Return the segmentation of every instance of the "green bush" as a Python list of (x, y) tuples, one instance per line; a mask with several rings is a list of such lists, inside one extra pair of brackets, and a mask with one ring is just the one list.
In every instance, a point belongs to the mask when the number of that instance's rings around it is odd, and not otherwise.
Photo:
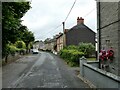
[(59, 52), (61, 53), (59, 53), (62, 58), (65, 59), (66, 62), (71, 64), (71, 66), (78, 66), (79, 64), (79, 58), (83, 56), (85, 54), (82, 52), (77, 51), (79, 50), (76, 50), (72, 49), (74, 50), (70, 49), (72, 50), (66, 49), (64, 49)]
[(67, 48), (65, 49), (72, 50), (77, 50), (78, 48), (78, 47), (74, 45), (70, 45), (64, 48)]
[(90, 57), (94, 52), (95, 54), (95, 46), (91, 43), (80, 43), (78, 47), (78, 49), (79, 51), (84, 53), (85, 55), (85, 57)]
[(26, 44), (22, 41), (17, 41), (16, 43), (15, 41), (15, 46), (19, 49), (25, 49), (26, 48)]
[(63, 48), (59, 53), (60, 56), (68, 63), (72, 66), (78, 66), (79, 64), (79, 58), (83, 56), (88, 57), (93, 54), (94, 51), (95, 53), (95, 46), (93, 44), (89, 43), (80, 43), (78, 46), (72, 45), (65, 47), (64, 46), (64, 50)]
[(13, 45), (9, 45), (9, 53), (14, 56), (16, 51), (17, 51), (17, 48)]

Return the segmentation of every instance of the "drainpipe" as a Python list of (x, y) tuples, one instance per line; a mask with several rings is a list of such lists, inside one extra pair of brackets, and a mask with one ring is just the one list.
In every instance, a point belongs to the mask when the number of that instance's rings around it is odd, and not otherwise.
[[(101, 19), (100, 8), (100, 0), (98, 3), (98, 11), (99, 9), (98, 14), (99, 12), (98, 17), (98, 23), (99, 21), (98, 27), (99, 39), (99, 52), (100, 54), (101, 46), (101, 32), (100, 30), (101, 28), (100, 29), (101, 25), (100, 17)], [(101, 62), (100, 59), (99, 62), (99, 68), (101, 68), (101, 64), (100, 66)], [(98, 59), (99, 59), (99, 55), (98, 54)]]

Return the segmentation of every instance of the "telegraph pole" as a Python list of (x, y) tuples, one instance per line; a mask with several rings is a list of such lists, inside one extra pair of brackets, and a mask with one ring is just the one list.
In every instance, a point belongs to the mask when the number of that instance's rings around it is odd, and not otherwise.
[(66, 41), (65, 28), (65, 22), (62, 22), (63, 26), (63, 47), (66, 46)]
[(63, 26), (63, 32), (64, 34), (65, 26), (65, 22), (62, 22)]

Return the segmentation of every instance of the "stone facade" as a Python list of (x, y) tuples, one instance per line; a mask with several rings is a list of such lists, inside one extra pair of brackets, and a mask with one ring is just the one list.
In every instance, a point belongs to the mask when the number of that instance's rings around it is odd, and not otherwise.
[(112, 48), (114, 51), (114, 57), (115, 57), (113, 61), (114, 62), (107, 62), (108, 66), (109, 65), (108, 69), (109, 67), (109, 71), (119, 76), (120, 76), (120, 1), (119, 3), (117, 2), (97, 2), (97, 17), (98, 15), (97, 19), (98, 23), (97, 22), (98, 26), (97, 24), (98, 28), (97, 26), (98, 30), (98, 37), (99, 37), (98, 39), (99, 43), (98, 41), (98, 46), (100, 46), (98, 50), (103, 49), (107, 50), (112, 47)]
[(39, 49), (39, 41), (33, 44), (33, 49)]
[(49, 38), (44, 41), (45, 42), (44, 46), (45, 44), (45, 50), (47, 50), (53, 52), (55, 51), (55, 48), (54, 48), (56, 44), (56, 38), (51, 39)]
[(64, 36), (65, 35), (61, 34), (56, 38), (57, 40), (57, 52), (59, 52), (62, 48), (63, 50), (63, 45), (64, 41), (63, 43), (64, 39), (63, 41), (64, 37)]

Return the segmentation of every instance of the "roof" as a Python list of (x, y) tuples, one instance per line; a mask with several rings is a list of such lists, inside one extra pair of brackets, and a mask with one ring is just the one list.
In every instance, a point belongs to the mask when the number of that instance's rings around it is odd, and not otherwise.
[(86, 29), (92, 31), (94, 33), (96, 33), (84, 24), (78, 24), (72, 27), (72, 28), (67, 31), (69, 32), (71, 30), (81, 30), (79, 29), (85, 30)]
[(45, 44), (55, 42), (57, 40), (55, 39), (52, 39), (45, 41)]
[(62, 32), (60, 35), (56, 37), (56, 39), (60, 38), (63, 34)]

